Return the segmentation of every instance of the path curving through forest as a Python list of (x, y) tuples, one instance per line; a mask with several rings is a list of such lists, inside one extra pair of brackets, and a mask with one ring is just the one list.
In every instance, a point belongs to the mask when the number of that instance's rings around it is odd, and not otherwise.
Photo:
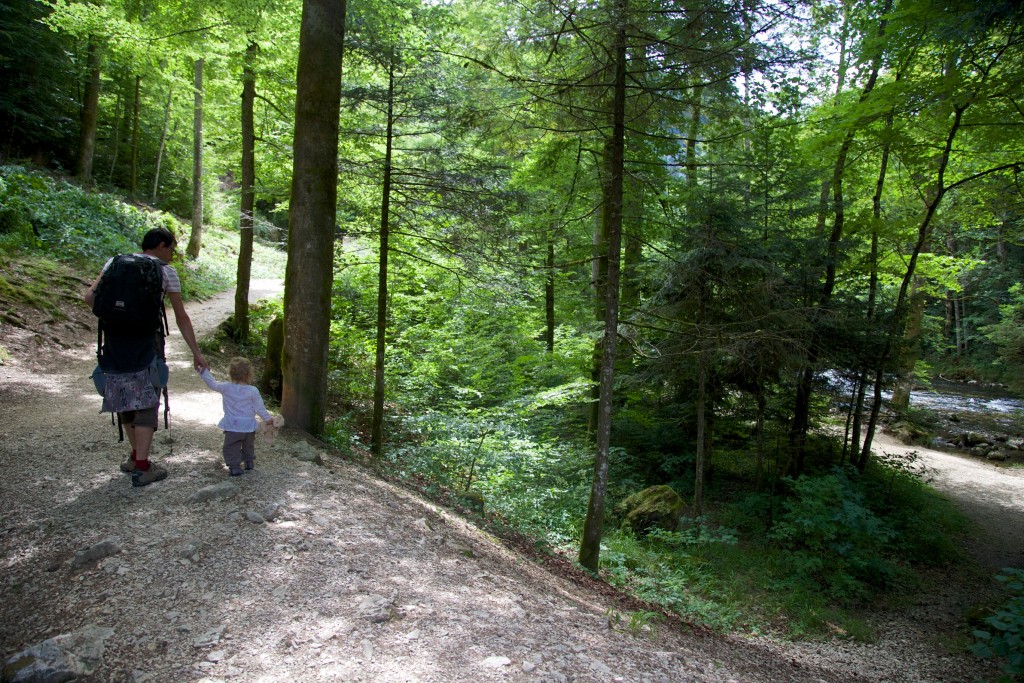
[[(220, 466), (219, 396), (207, 390), (190, 367), (190, 355), (176, 331), (169, 340), (173, 430), (158, 432), (156, 458), (171, 472), (167, 480), (136, 490), (116, 467), (125, 454), (91, 387), (92, 332), (82, 329), (79, 346), (59, 354), (24, 354), (0, 368), (0, 654), (4, 659), (57, 635), (83, 632), (103, 643), (103, 657), (83, 680), (141, 683), (209, 681), (589, 681), (737, 683), (956, 682), (993, 680), (994, 668), (946, 645), (978, 593), (956, 584), (908, 609), (903, 607), (879, 618), (877, 642), (790, 643), (658, 626), (651, 637), (608, 625), (616, 604), (519, 556), (450, 513), (323, 450), (319, 444), (291, 431), (258, 446), (256, 471), (231, 482)], [(965, 481), (987, 489), (982, 526), (990, 531), (980, 547), (992, 560), (1020, 552), (1004, 535), (1020, 518), (1020, 473), (991, 471), (977, 463), (960, 463), (947, 454), (926, 453), (950, 493), (965, 492)], [(232, 296), (226, 294), (188, 307), (198, 334), (207, 334), (232, 311)], [(274, 291), (275, 283), (253, 283), (253, 299)]]
[(889, 435), (883, 433), (875, 436), (874, 449), (885, 453), (905, 455), (915, 452), (925, 466), (932, 485), (952, 500), (978, 526), (978, 532), (969, 541), (970, 552), (980, 564), (995, 572), (1005, 567), (1024, 568), (1024, 469), (1000, 467), (975, 457), (902, 444)]

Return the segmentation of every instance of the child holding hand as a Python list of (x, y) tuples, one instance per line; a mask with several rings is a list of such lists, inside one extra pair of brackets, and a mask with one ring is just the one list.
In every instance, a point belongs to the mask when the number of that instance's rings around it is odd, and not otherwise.
[(224, 416), (217, 425), (224, 431), (223, 457), (231, 476), (238, 476), (254, 468), (255, 454), (254, 444), (257, 427), (256, 415), (262, 419), (264, 426), (280, 426), (283, 422), (280, 417), (274, 418), (267, 410), (258, 389), (252, 385), (252, 366), (246, 358), (236, 357), (230, 363), (229, 370), (230, 382), (219, 382), (214, 379), (208, 368), (201, 369), (200, 376), (211, 389), (222, 394)]

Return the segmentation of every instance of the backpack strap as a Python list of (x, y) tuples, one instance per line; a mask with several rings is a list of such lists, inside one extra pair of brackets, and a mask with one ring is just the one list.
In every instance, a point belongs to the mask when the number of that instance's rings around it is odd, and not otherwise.
[(102, 353), (103, 331), (103, 325), (101, 321), (98, 321), (97, 330), (97, 342), (96, 353), (97, 363), (101, 364)]

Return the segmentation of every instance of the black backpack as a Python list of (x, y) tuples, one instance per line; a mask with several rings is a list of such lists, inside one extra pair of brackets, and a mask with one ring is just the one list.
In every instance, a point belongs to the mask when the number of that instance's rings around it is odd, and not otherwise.
[(101, 276), (94, 295), (93, 312), (100, 320), (102, 330), (108, 334), (122, 336), (150, 336), (161, 330), (164, 317), (163, 300), (163, 278), (161, 262), (148, 256), (127, 254), (116, 256)]
[[(143, 255), (127, 254), (115, 256), (102, 274), (94, 294), (93, 312), (99, 319), (97, 346), (98, 365), (93, 378), (102, 377), (104, 372), (132, 372), (148, 368), (154, 384), (163, 393), (165, 429), (169, 426), (169, 399), (167, 389), (167, 367), (164, 361), (164, 338), (168, 329), (166, 313), (163, 303), (163, 274), (161, 261)], [(119, 431), (123, 440), (119, 415)], [(102, 393), (97, 382), (97, 390)]]

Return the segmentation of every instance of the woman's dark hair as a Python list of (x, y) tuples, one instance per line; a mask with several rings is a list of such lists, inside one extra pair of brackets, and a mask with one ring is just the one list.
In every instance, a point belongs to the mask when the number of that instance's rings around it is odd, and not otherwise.
[(142, 251), (153, 249), (165, 244), (172, 247), (176, 244), (176, 240), (173, 234), (168, 230), (164, 228), (153, 228), (146, 233), (143, 238), (141, 244)]

